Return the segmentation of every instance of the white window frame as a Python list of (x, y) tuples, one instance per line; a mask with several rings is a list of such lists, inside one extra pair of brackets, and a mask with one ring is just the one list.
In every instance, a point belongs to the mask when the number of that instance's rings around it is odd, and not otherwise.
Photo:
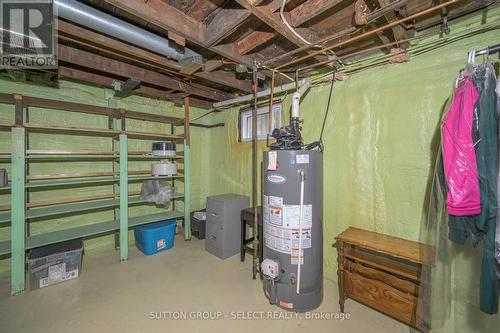
[[(242, 108), (239, 113), (239, 121), (238, 125), (239, 133), (239, 142), (247, 142), (252, 140), (252, 135), (251, 126), (245, 126), (245, 124), (248, 124), (248, 121), (252, 121), (252, 114), (253, 110), (250, 108)], [(257, 134), (257, 140), (267, 140), (268, 134), (271, 134), (274, 129), (280, 127), (282, 122), (282, 104), (278, 102), (279, 103), (273, 104), (273, 115), (271, 123), (271, 128), (269, 129), (269, 133), (261, 134)], [(257, 116), (265, 115), (269, 115), (269, 104), (264, 106), (260, 106), (257, 110)], [(265, 117), (266, 124), (268, 121), (268, 117)], [(259, 122), (259, 116), (258, 119)]]

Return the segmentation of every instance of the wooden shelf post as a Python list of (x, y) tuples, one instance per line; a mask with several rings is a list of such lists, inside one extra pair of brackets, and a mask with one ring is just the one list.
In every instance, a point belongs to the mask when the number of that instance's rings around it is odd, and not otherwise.
[(120, 150), (120, 180), (119, 184), (120, 198), (120, 207), (119, 211), (120, 221), (120, 232), (119, 230), (120, 238), (120, 257), (122, 261), (128, 260), (128, 200), (128, 138), (126, 134), (120, 134), (119, 138)]
[(11, 143), (12, 147), (11, 168), (12, 177), (11, 192), (11, 292), (13, 295), (21, 292), (25, 290), (25, 213), (25, 152), (26, 148), (25, 135), (25, 129), (22, 127), (15, 127), (11, 129)]
[(190, 212), (190, 123), (189, 112), (190, 114), (189, 106), (189, 96), (184, 97), (184, 109), (185, 113), (184, 128), (184, 236), (185, 240), (191, 240), (191, 232), (190, 225), (191, 221)]

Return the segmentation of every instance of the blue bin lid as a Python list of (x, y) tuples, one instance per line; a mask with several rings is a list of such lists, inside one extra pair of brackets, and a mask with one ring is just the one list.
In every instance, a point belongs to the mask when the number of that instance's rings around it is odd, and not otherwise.
[(138, 230), (151, 230), (163, 228), (177, 223), (175, 219), (171, 219), (169, 220), (168, 220), (142, 225), (135, 227)]

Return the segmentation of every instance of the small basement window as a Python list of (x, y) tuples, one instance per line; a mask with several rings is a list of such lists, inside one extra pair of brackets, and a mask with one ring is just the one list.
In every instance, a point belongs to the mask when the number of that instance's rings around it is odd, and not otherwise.
[[(273, 104), (273, 115), (271, 121), (271, 125), (269, 128), (269, 105), (263, 105), (257, 109), (257, 140), (266, 140), (268, 134), (271, 134), (274, 128), (281, 127), (282, 113), (282, 107), (281, 103)], [(239, 141), (252, 141), (252, 108), (245, 107), (241, 109), (239, 113)]]

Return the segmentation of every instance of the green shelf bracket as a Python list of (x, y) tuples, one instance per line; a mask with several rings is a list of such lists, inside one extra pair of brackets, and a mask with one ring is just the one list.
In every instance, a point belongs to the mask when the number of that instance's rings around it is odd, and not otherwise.
[(21, 127), (15, 127), (11, 129), (12, 155), (11, 161), (12, 165), (11, 170), (12, 175), (11, 194), (11, 292), (13, 295), (21, 292), (25, 290), (25, 222), (25, 158), (26, 142), (25, 129)]
[(120, 194), (120, 208), (119, 212), (120, 216), (120, 229), (119, 233), (120, 253), (120, 257), (122, 261), (128, 260), (128, 153), (124, 153), (128, 151), (128, 139), (126, 134), (121, 134), (119, 138), (120, 152), (120, 184), (119, 188)]

